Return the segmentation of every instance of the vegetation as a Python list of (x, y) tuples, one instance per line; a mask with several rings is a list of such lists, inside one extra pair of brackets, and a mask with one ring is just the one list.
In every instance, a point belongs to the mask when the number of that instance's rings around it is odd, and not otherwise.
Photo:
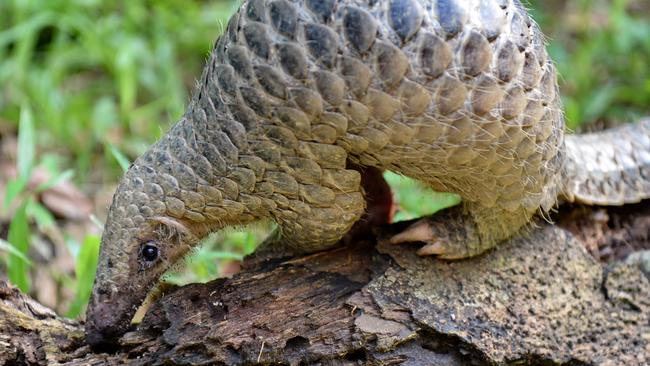
[(649, 114), (650, 106), (650, 69), (648, 65), (650, 54), (650, 4), (646, 1), (618, 0), (599, 0), (543, 1), (531, 1), (532, 14), (549, 38), (549, 53), (558, 66), (561, 88), (568, 127), (578, 129), (580, 125), (596, 122), (607, 124), (633, 121)]
[[(93, 281), (102, 223), (113, 190), (122, 170), (150, 144), (157, 139), (181, 116), (210, 47), (239, 1), (203, 1), (159, 0), (118, 2), (94, 0), (7, 0), (0, 2), (0, 275), (63, 313), (73, 317), (82, 314)], [(650, 10), (644, 1), (612, 0), (531, 1), (532, 14), (549, 36), (551, 56), (557, 61), (568, 123), (575, 130), (583, 123), (632, 121), (650, 112), (650, 69), (645, 65), (650, 58)], [(263, 228), (212, 236), (188, 263), (188, 270), (169, 276), (175, 282), (202, 281), (224, 273), (227, 265), (215, 266), (215, 261), (226, 264), (252, 251), (265, 232)], [(43, 202), (43, 193), (70, 179), (91, 201), (95, 225), (68, 219)], [(438, 194), (424, 204), (419, 199), (421, 186), (390, 173), (387, 178), (398, 191), (399, 219), (417, 216), (454, 203), (455, 197)], [(32, 179), (36, 171), (46, 177), (35, 184)], [(46, 282), (56, 289), (43, 294)]]

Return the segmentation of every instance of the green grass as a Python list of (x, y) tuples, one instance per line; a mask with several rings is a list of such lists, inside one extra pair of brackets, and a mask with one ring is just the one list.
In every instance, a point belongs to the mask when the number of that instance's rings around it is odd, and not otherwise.
[(87, 235), (81, 245), (79, 245), (73, 242), (69, 244), (77, 247), (75, 262), (75, 276), (74, 297), (66, 314), (68, 317), (77, 317), (82, 313), (89, 300), (95, 275), (95, 271), (97, 266), (100, 243), (100, 237), (95, 235)]
[[(73, 256), (74, 268), (71, 273), (52, 272), (58, 283), (70, 293), (58, 310), (70, 316), (82, 314), (93, 281), (99, 238), (94, 232), (77, 239), (65, 231), (64, 223), (38, 202), (39, 193), (61, 180), (71, 179), (90, 196), (96, 196), (102, 187), (113, 187), (124, 168), (170, 127), (182, 114), (209, 50), (239, 1), (160, 0), (138, 1), (66, 0), (0, 0), (0, 136), (18, 135), (17, 174), (0, 194), (0, 213), (10, 217), (8, 222), (0, 222), (0, 272), (26, 292), (35, 293), (32, 275), (36, 258), (35, 247), (39, 233), (55, 226), (64, 231), (66, 250), (59, 254)], [(650, 70), (646, 65), (650, 57), (650, 25), (649, 6), (642, 1), (604, 0), (546, 1), (529, 2), (535, 18), (550, 38), (549, 53), (557, 61), (567, 119), (570, 127), (576, 130), (582, 123), (631, 121), (650, 112)], [(203, 281), (221, 273), (216, 264), (236, 260), (249, 253), (263, 236), (264, 230), (249, 230), (212, 236), (188, 260), (185, 271), (169, 275), (173, 282)], [(431, 193), (422, 201), (423, 187), (389, 172), (387, 179), (395, 189), (400, 208), (396, 220), (409, 219), (456, 203), (457, 197)], [(51, 180), (38, 187), (27, 187), (26, 180), (36, 166), (50, 172)], [(96, 212), (102, 221), (102, 206)]]
[(117, 172), (115, 161), (106, 158), (112, 145), (130, 157), (136, 157), (153, 141), (159, 138), (183, 112), (193, 85), (216, 34), (220, 33), (234, 5), (234, 1), (191, 2), (181, 1), (133, 1), (52, 0), (30, 1), (2, 1), (0, 25), (0, 83), (3, 87), (0, 107), (3, 123), (16, 124), (22, 106), (27, 104), (34, 112), (36, 126), (39, 130), (39, 142), (61, 151), (69, 159), (68, 164), (78, 172), (78, 182), (86, 182), (91, 170), (99, 163), (106, 175), (95, 179), (114, 180)]
[(434, 213), (439, 210), (456, 205), (460, 202), (460, 197), (455, 194), (443, 193), (435, 192), (419, 182), (403, 176), (388, 171), (383, 174), (386, 181), (391, 187), (394, 193), (394, 199), (398, 206), (398, 210), (393, 219), (394, 222), (409, 220)]
[(548, 49), (552, 59), (556, 61), (560, 77), (560, 85), (567, 123), (570, 128), (577, 129), (583, 124), (596, 122), (615, 123), (630, 122), (650, 114), (650, 69), (647, 64), (650, 59), (650, 4), (646, 1), (616, 0), (611, 1), (595, 0), (584, 0), (568, 1), (565, 12), (559, 7), (562, 1), (538, 1), (531, 2), (534, 8), (541, 9), (542, 4), (556, 12), (533, 11), (533, 16), (539, 22), (550, 41)]

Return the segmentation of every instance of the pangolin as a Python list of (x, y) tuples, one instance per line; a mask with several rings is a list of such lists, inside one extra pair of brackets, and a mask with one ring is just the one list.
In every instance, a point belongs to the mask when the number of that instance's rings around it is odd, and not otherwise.
[(121, 179), (108, 213), (103, 235), (95, 284), (87, 314), (87, 342), (92, 345), (112, 342), (128, 329), (135, 310), (164, 271), (186, 254), (204, 235), (223, 228), (271, 218), (278, 224), (281, 241), (298, 252), (311, 252), (333, 247), (363, 214), (366, 206), (359, 167), (389, 170), (418, 180), (436, 190), (459, 193), (463, 203), (417, 223), (391, 241), (425, 241), (419, 252), (450, 259), (477, 255), (516, 233), (536, 214), (548, 212), (559, 199), (599, 204), (627, 204), (650, 197), (650, 119), (602, 133), (578, 136), (566, 135), (554, 64), (546, 52), (543, 36), (519, 0), (246, 0), (230, 20), (224, 33), (215, 43), (186, 112), (170, 131), (135, 161)]

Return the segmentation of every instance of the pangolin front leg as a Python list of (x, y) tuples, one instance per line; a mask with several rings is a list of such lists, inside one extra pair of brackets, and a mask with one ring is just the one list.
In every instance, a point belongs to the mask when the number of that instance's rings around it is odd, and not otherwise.
[(486, 208), (465, 204), (446, 209), (418, 220), (399, 233), (392, 236), (387, 240), (393, 244), (398, 244), (418, 242), (425, 243), (417, 252), (421, 256), (433, 255), (443, 259), (461, 259), (471, 257), (482, 253), (494, 247), (503, 240), (511, 236), (528, 223), (533, 213), (518, 212), (514, 213), (497, 208)]

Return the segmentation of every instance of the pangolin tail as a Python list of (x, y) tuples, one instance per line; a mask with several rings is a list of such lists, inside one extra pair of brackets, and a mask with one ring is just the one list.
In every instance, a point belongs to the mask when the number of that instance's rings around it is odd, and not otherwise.
[(623, 125), (603, 132), (566, 136), (567, 157), (564, 195), (566, 200), (596, 205), (620, 205), (637, 202), (650, 198), (650, 117), (637, 123)]

